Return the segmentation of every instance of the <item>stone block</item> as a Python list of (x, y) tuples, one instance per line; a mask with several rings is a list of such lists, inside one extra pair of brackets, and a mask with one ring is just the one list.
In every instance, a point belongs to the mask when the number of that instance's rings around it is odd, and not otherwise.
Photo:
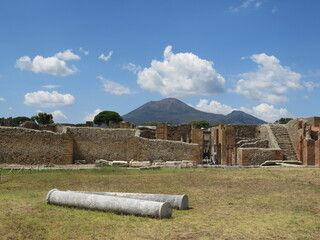
[(260, 165), (263, 166), (272, 166), (281, 164), (283, 161), (281, 160), (268, 160), (264, 162)]
[(112, 161), (112, 166), (115, 166), (128, 167), (129, 165), (127, 161)]
[(298, 160), (284, 160), (283, 163), (286, 164), (303, 165), (302, 164), (302, 162)]
[(107, 166), (111, 166), (112, 165), (112, 161), (109, 161), (102, 159), (98, 160), (95, 161), (95, 166), (98, 167)]
[(151, 165), (150, 161), (130, 161), (129, 166), (132, 167), (146, 167), (151, 166)]

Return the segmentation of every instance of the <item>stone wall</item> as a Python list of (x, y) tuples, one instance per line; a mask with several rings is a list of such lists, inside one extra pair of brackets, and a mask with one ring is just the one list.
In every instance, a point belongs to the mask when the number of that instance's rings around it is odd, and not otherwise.
[(283, 160), (283, 156), (282, 151), (281, 149), (257, 148), (238, 148), (237, 150), (237, 154), (238, 164), (243, 166), (248, 165), (259, 165), (268, 160)]
[(128, 138), (135, 136), (135, 130), (125, 129), (119, 129), (97, 128), (84, 127), (82, 128), (70, 127), (68, 130), (72, 135), (74, 139), (74, 160), (87, 160), (88, 163), (94, 163), (95, 160), (102, 158), (106, 160), (127, 160), (127, 152)]
[(129, 160), (142, 161), (165, 160), (189, 160), (200, 161), (199, 157), (200, 155), (200, 149), (199, 145), (173, 141), (148, 139), (143, 138), (136, 136), (136, 131), (128, 129), (117, 129), (95, 128), (69, 128), (70, 133), (73, 135), (74, 141), (74, 160), (80, 160), (84, 159), (91, 163), (98, 159), (131, 161)]
[(24, 128), (0, 127), (0, 163), (31, 164), (72, 164), (74, 160), (85, 160), (89, 163), (94, 163), (96, 159), (134, 161), (143, 161), (164, 160), (168, 161), (181, 160), (187, 160), (200, 161), (200, 148), (198, 144), (191, 144), (182, 142), (163, 140), (157, 140), (142, 138), (138, 136), (136, 131), (131, 129), (110, 129), (106, 128), (74, 127), (68, 127), (64, 133), (57, 133), (49, 131), (42, 131)]
[(30, 164), (47, 164), (51, 163), (56, 164), (68, 164), (72, 163), (73, 153), (72, 148), (73, 141), (69, 134), (53, 133), (55, 132), (33, 130), (24, 128), (6, 127), (0, 127), (0, 163)]
[(190, 144), (182, 142), (172, 141), (167, 140), (147, 139), (135, 137), (129, 139), (130, 144), (135, 147), (128, 147), (127, 159), (125, 160), (144, 161), (163, 160), (167, 161), (186, 160), (190, 160), (200, 162), (200, 148), (198, 144)]
[(139, 127), (138, 126), (137, 131), (139, 131), (140, 134), (139, 135), (140, 137), (150, 139), (156, 139), (156, 129), (152, 129), (148, 127)]
[(264, 124), (262, 125), (257, 126), (257, 136), (258, 138), (268, 140), (269, 148), (274, 148), (279, 149), (279, 146), (277, 140), (272, 131), (269, 124)]
[(190, 143), (191, 141), (191, 137), (192, 125), (190, 124), (170, 125), (166, 123), (160, 123), (157, 125), (156, 132), (156, 139), (170, 140), (175, 141), (181, 141)]
[(290, 137), (291, 141), (296, 152), (298, 155), (297, 142), (299, 141), (300, 135), (304, 134), (303, 133), (302, 126), (302, 120), (298, 119), (294, 119), (290, 121), (285, 125), (287, 125), (288, 133)]
[(232, 126), (234, 126), (234, 135), (236, 139), (236, 143), (237, 142), (243, 139), (248, 139), (256, 138), (257, 134), (256, 128), (257, 130), (257, 125), (251, 125), (241, 124), (237, 124)]

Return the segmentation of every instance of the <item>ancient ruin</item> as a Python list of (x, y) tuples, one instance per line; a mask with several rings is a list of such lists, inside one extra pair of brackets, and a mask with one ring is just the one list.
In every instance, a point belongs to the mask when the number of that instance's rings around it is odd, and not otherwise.
[(243, 166), (260, 165), (267, 161), (277, 161), (289, 163), (300, 163), (306, 165), (320, 166), (320, 117), (314, 117), (303, 119), (295, 119), (286, 124), (275, 124), (247, 125), (241, 124), (221, 125), (208, 129), (195, 129), (189, 124), (184, 124), (173, 126), (163, 122), (156, 127), (138, 127), (133, 129), (130, 123), (124, 122), (120, 123), (120, 128), (107, 128), (95, 127), (89, 122), (86, 127), (67, 126), (56, 124), (44, 126), (33, 126), (27, 124), (22, 127), (0, 127), (0, 163), (15, 164), (41, 164), (45, 165), (56, 164), (94, 163), (98, 160), (101, 165), (115, 165), (139, 167), (160, 166), (165, 162), (174, 166), (178, 165), (192, 166), (203, 163), (208, 164), (236, 166)]

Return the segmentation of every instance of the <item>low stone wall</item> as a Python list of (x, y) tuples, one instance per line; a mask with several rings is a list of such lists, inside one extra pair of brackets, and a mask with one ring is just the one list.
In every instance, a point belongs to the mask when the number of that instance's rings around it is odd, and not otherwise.
[(115, 129), (93, 128), (76, 128), (72, 127), (67, 130), (72, 134), (74, 141), (74, 159), (76, 160), (85, 159), (89, 163), (94, 163), (95, 160), (102, 159), (116, 161), (132, 161), (130, 160), (139, 161), (151, 161), (160, 159), (163, 160), (189, 160), (200, 161), (200, 149), (199, 145), (173, 141), (148, 139), (135, 136), (136, 131), (129, 129)]
[(93, 163), (98, 159), (102, 159), (116, 161), (143, 161), (164, 160), (168, 161), (181, 160), (190, 160), (200, 162), (200, 149), (199, 145), (173, 141), (147, 139), (137, 136), (135, 130), (127, 129), (116, 129), (79, 127), (67, 127), (65, 133), (57, 133), (49, 131), (42, 131), (24, 128), (0, 127), (0, 163), (17, 164), (72, 164), (74, 160), (86, 160), (87, 163)]
[(82, 128), (71, 127), (67, 130), (72, 134), (74, 141), (74, 160), (85, 160), (89, 163), (94, 163), (94, 161), (98, 159), (113, 160), (127, 160), (127, 156), (128, 138), (135, 136), (135, 130), (127, 129), (119, 129), (97, 128), (84, 127)]
[(41, 131), (23, 128), (7, 127), (0, 127), (0, 163), (19, 164), (47, 164), (51, 163), (56, 164), (72, 164), (72, 147), (73, 141), (68, 134), (62, 134), (45, 131)]
[(165, 140), (156, 140), (140, 138), (135, 137), (130, 139), (131, 142), (134, 148), (128, 148), (128, 160), (146, 161), (161, 160), (169, 161), (182, 160), (190, 160), (200, 162), (200, 148), (198, 144), (192, 144), (181, 142)]
[(264, 162), (268, 160), (283, 160), (283, 156), (282, 151), (281, 149), (273, 149), (265, 148), (267, 149), (259, 148), (238, 148), (237, 150), (237, 154), (238, 164), (242, 166), (249, 165), (260, 165)]

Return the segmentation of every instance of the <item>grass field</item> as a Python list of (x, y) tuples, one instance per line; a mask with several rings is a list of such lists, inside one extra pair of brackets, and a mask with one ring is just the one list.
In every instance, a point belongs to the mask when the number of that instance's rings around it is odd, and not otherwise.
[[(0, 239), (36, 239), (52, 239), (56, 240), (67, 239), (222, 239), (320, 239), (320, 168), (275, 168), (230, 170), (218, 169), (167, 169), (144, 171), (113, 168), (104, 168), (100, 170), (58, 171), (28, 171), (20, 173), (15, 172), (12, 178), (0, 182)], [(188, 194), (190, 203), (190, 209), (183, 211), (174, 210), (172, 219), (157, 219), (63, 207), (46, 204), (45, 199), (47, 192), (54, 188), (65, 190), (111, 191), (180, 194)]]

